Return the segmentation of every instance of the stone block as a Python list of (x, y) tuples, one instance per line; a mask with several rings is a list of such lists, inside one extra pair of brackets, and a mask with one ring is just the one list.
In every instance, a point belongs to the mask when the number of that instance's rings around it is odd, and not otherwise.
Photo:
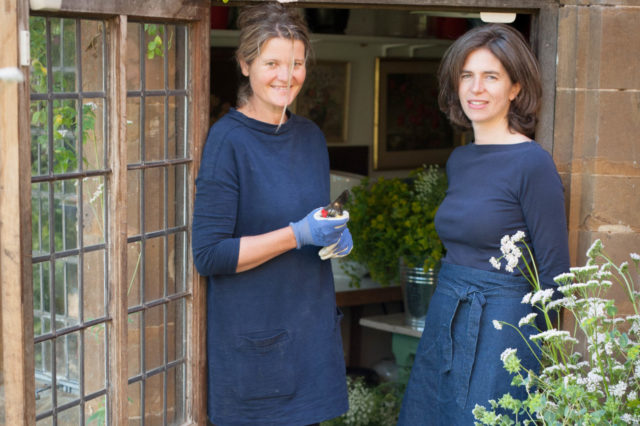
[(599, 112), (599, 92), (593, 91), (575, 90), (575, 103), (574, 107), (575, 119), (573, 139), (573, 161), (593, 158), (596, 154), (598, 132)]
[[(640, 173), (640, 144), (637, 139), (640, 132), (640, 91), (605, 91), (598, 94), (598, 141), (595, 155), (599, 158), (605, 158), (610, 161), (620, 163), (628, 163), (624, 166), (632, 168), (623, 174), (629, 174)], [(637, 64), (640, 70), (640, 60)], [(616, 172), (621, 174), (621, 169)], [(636, 71), (640, 78), (640, 72)]]
[(636, 7), (628, 7), (602, 8), (601, 13), (602, 18), (600, 56), (598, 63), (600, 64), (600, 88), (615, 89), (640, 89), (640, 31), (638, 31), (638, 23), (640, 19), (640, 8), (637, 7), (640, 3), (636, 3)]
[(556, 84), (558, 88), (571, 88), (575, 87), (577, 69), (584, 68), (577, 63), (577, 45), (578, 41), (577, 36), (578, 15), (579, 9), (576, 7), (567, 6), (559, 9), (558, 20), (557, 64), (556, 77)]
[(560, 173), (571, 172), (570, 166), (573, 160), (574, 140), (576, 113), (576, 94), (574, 90), (568, 90), (560, 89), (556, 92), (554, 126), (553, 158)]
[(610, 7), (599, 3), (586, 7), (571, 5), (561, 8), (559, 12), (557, 85), (561, 88), (570, 87), (592, 89), (636, 89), (640, 87), (640, 75), (637, 71), (640, 66), (640, 32), (636, 31), (636, 24), (640, 18), (640, 10), (636, 7)]
[[(584, 218), (585, 229), (595, 232), (624, 235), (629, 234), (640, 234), (640, 188), (640, 176), (635, 177), (607, 175), (595, 175), (590, 178), (593, 182), (593, 203), (592, 208)], [(640, 251), (640, 246), (636, 249)]]

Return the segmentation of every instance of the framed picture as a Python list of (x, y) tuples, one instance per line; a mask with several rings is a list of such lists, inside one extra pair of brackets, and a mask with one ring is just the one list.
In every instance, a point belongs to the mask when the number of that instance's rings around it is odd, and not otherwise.
[(459, 145), (464, 137), (455, 130), (438, 106), (438, 94), (437, 71), (440, 60), (411, 60), (376, 58), (375, 78), (374, 131), (374, 140), (373, 165), (376, 170), (413, 168), (423, 165), (435, 164), (444, 165), (455, 145)]
[(297, 114), (308, 118), (313, 121), (322, 129), (328, 143), (342, 143), (347, 141), (348, 109), (349, 103), (350, 62), (342, 61), (318, 61), (310, 66), (302, 89), (295, 102), (295, 110)]

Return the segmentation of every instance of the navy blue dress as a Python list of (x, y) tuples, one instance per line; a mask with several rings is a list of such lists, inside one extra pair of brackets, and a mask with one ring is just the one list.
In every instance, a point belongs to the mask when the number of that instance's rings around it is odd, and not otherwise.
[[(532, 141), (509, 145), (468, 145), (456, 148), (447, 162), (448, 190), (445, 198), (438, 210), (435, 221), (437, 231), (446, 248), (436, 290), (429, 307), (424, 331), (420, 341), (402, 406), (399, 425), (410, 426), (433, 425), (474, 425), (472, 411), (476, 404), (488, 406), (488, 399), (498, 399), (506, 392), (517, 398), (525, 398), (524, 388), (510, 386), (511, 378), (502, 365), (500, 354), (507, 348), (515, 348), (524, 365), (533, 369), (537, 368), (536, 360), (519, 334), (508, 326), (498, 331), (491, 325), (494, 319), (517, 325), (520, 319), (533, 311), (531, 306), (520, 302), (532, 288), (517, 270), (513, 273), (494, 269), (488, 260), (492, 257), (500, 258), (500, 241), (503, 235), (512, 235), (520, 230), (526, 233), (525, 241), (533, 251), (543, 288), (556, 287), (552, 277), (569, 270), (568, 240), (562, 184), (550, 155), (536, 143)], [(522, 330), (526, 337), (536, 331), (532, 326)]]
[(334, 285), (330, 262), (321, 260), (318, 255), (319, 247), (309, 246), (287, 252), (249, 271), (236, 273), (240, 237), (265, 233), (285, 226), (304, 217), (308, 212), (329, 202), (329, 165), (325, 139), (318, 127), (309, 120), (292, 114), (281, 127), (254, 120), (233, 109), (212, 127), (205, 146), (196, 186), (192, 246), (196, 268), (200, 274), (208, 277), (207, 310), (208, 416), (216, 425), (307, 425), (339, 416), (348, 409), (344, 361), (340, 331), (341, 315), (336, 307)]

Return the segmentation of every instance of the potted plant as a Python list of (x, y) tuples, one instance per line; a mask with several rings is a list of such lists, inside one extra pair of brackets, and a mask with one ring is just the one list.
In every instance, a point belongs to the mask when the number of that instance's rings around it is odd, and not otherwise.
[[(354, 243), (354, 247), (347, 262), (342, 262), (341, 268), (350, 276), (352, 286), (359, 287), (361, 276), (358, 272), (358, 264), (365, 266), (373, 280), (383, 286), (401, 284), (404, 273), (414, 274), (416, 269), (430, 273), (434, 280), (440, 260), (444, 252), (444, 248), (435, 230), (434, 219), (438, 207), (443, 200), (447, 185), (445, 176), (436, 165), (412, 170), (408, 178), (380, 178), (374, 181), (366, 178), (358, 185), (352, 188), (352, 195), (346, 205), (350, 215), (349, 227)], [(420, 301), (417, 307), (425, 312), (415, 314), (410, 312), (412, 317), (422, 318), (426, 312), (426, 304)], [(411, 303), (406, 297), (410, 291), (405, 290), (405, 312)], [(430, 286), (429, 293), (433, 292), (433, 286)]]

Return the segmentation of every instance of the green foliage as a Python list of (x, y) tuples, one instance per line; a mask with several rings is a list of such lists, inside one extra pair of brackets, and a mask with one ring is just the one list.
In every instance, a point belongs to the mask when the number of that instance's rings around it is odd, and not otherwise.
[[(151, 41), (147, 42), (147, 59), (153, 59), (156, 57), (164, 57), (164, 42), (163, 44), (164, 27), (163, 25), (155, 24), (144, 24), (144, 28), (146, 33), (151, 37)], [(172, 34), (167, 43), (168, 50), (170, 49), (172, 44)]]
[[(446, 178), (436, 166), (418, 168), (412, 171), (408, 179), (392, 178), (380, 178), (372, 183), (369, 179), (364, 179), (361, 184), (352, 188), (352, 195), (346, 206), (350, 216), (349, 228), (353, 238), (354, 246), (349, 258), (366, 266), (372, 279), (384, 286), (396, 283), (399, 278), (399, 259), (403, 258), (405, 263), (412, 268), (422, 266), (426, 269), (433, 268), (442, 257), (444, 249), (435, 229), (434, 218), (438, 207), (442, 201), (447, 187)], [(358, 277), (350, 268), (349, 263), (345, 262), (341, 265), (352, 278), (352, 285), (359, 285)]]
[[(524, 241), (516, 248), (520, 238), (504, 236), (501, 248), (508, 265), (517, 266), (532, 284), (533, 290), (521, 300), (539, 309), (538, 315), (543, 315), (548, 329), (529, 336), (529, 344), (538, 348), (541, 354), (539, 358), (540, 366), (539, 371), (525, 370), (514, 349), (506, 349), (501, 356), (504, 368), (515, 374), (512, 385), (525, 387), (527, 396), (523, 401), (517, 400), (506, 394), (497, 401), (489, 401), (489, 407), (476, 406), (472, 413), (481, 424), (496, 425), (547, 424), (606, 425), (640, 424), (640, 299), (640, 291), (631, 274), (629, 261), (617, 265), (604, 253), (601, 241), (597, 240), (587, 252), (587, 265), (575, 268), (554, 278), (559, 287), (555, 291), (561, 293), (561, 298), (553, 297), (554, 290), (541, 288), (536, 265), (524, 263), (526, 272), (518, 266), (518, 260), (523, 257), (521, 250), (532, 254)], [(605, 298), (607, 292), (614, 283), (620, 285), (627, 299), (624, 303), (624, 309), (618, 309), (614, 300)], [(556, 329), (550, 318), (562, 310), (573, 319), (573, 330)], [(531, 314), (519, 321), (518, 326), (494, 320), (494, 326), (500, 330), (504, 324), (518, 331), (524, 339), (520, 326), (527, 324), (537, 327)], [(632, 253), (631, 258), (635, 266), (635, 277), (639, 272), (640, 255)], [(491, 263), (499, 269), (501, 259), (492, 259)]]
[(349, 398), (349, 411), (340, 417), (322, 423), (322, 426), (396, 426), (406, 383), (398, 382), (384, 382), (376, 386), (367, 386), (361, 377), (357, 378), (347, 377), (347, 386)]

